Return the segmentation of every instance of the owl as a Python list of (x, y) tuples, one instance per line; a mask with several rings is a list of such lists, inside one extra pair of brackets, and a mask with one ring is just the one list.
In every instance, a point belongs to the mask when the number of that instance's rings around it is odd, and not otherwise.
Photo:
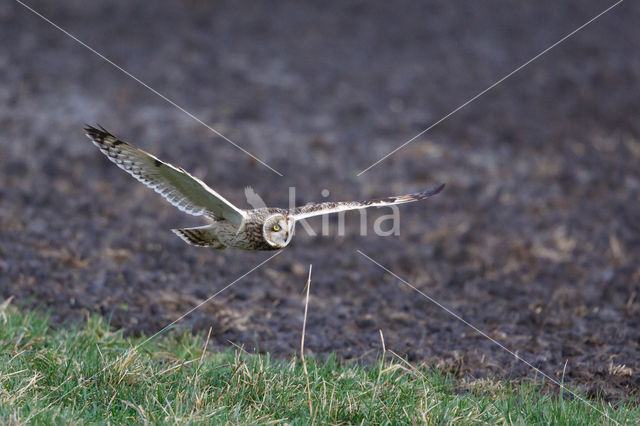
[(384, 206), (400, 204), (422, 200), (439, 193), (443, 188), (443, 184), (432, 190), (405, 195), (362, 201), (313, 203), (291, 209), (261, 207), (245, 210), (238, 208), (204, 183), (181, 168), (175, 167), (117, 138), (104, 129), (87, 126), (85, 130), (88, 137), (109, 159), (136, 179), (157, 192), (173, 205), (184, 212), (196, 216), (203, 216), (209, 223), (204, 226), (171, 230), (188, 244), (200, 247), (209, 247), (220, 249), (231, 247), (247, 250), (276, 250), (286, 247), (293, 237), (296, 221), (314, 216), (377, 206)]

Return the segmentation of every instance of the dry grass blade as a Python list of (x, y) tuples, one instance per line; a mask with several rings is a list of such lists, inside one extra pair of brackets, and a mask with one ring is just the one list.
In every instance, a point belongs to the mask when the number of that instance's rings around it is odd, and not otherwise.
[(122, 403), (127, 406), (135, 410), (138, 414), (144, 423), (147, 424), (148, 422), (144, 413), (141, 407), (136, 405), (129, 401), (125, 400), (121, 400)]
[(300, 352), (301, 358), (306, 381), (306, 387), (308, 399), (310, 417), (313, 418), (313, 405), (311, 397), (309, 377), (304, 354), (304, 346), (306, 327), (306, 323), (308, 310), (309, 296), (311, 280), (312, 265), (310, 264), (309, 268), (309, 272), (308, 279), (306, 287), (306, 296), (302, 332)]
[(0, 304), (0, 316), (2, 319), (3, 323), (7, 323), (7, 317), (5, 313), (13, 298), (13, 296), (10, 296), (10, 297)]
[(378, 372), (378, 376), (376, 382), (373, 392), (372, 396), (372, 400), (375, 400), (378, 390), (380, 383), (380, 379), (382, 375), (384, 368), (384, 364), (386, 353), (386, 347), (382, 330), (380, 328), (379, 332), (383, 351)]

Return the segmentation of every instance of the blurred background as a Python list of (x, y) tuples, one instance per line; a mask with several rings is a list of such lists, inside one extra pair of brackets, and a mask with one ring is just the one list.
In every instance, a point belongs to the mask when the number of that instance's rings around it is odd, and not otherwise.
[[(446, 190), (428, 201), (402, 206), (400, 237), (359, 236), (359, 213), (347, 214), (347, 236), (310, 237), (301, 232), (284, 252), (179, 323), (197, 332), (213, 328), (212, 343), (217, 350), (237, 345), (288, 359), (299, 347), (307, 266), (314, 265), (305, 347), (320, 357), (334, 351), (341, 359), (373, 360), (381, 351), (379, 330), (383, 331), (387, 347), (414, 362), (445, 369), (469, 379), (495, 376), (511, 380), (536, 376), (531, 369), (358, 254), (359, 249), (558, 380), (568, 382), (616, 400), (639, 388), (640, 328), (640, 5), (628, 0), (365, 174), (356, 174), (609, 6), (608, 1), (550, 1), (308, 2), (146, 1), (27, 1), (30, 6), (285, 175), (278, 176), (16, 2), (5, 0), (0, 5), (0, 296), (23, 306), (47, 309), (59, 325), (98, 313), (129, 333), (153, 333), (268, 257), (269, 253), (206, 250), (187, 246), (167, 230), (202, 223), (179, 212), (105, 159), (83, 134), (82, 125), (99, 123), (118, 136), (196, 174), (237, 206), (248, 208), (242, 189), (250, 184), (270, 206), (288, 206), (288, 188), (295, 185), (298, 204), (322, 200), (321, 190), (330, 189), (329, 200), (351, 200), (415, 192), (446, 182)], [(370, 220), (389, 211), (370, 212)]]

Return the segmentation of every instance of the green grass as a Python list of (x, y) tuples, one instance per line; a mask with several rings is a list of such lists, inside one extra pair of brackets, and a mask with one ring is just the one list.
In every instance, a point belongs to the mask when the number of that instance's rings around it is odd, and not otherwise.
[[(418, 369), (396, 357), (381, 356), (378, 364), (370, 367), (338, 362), (333, 358), (323, 361), (306, 358), (313, 412), (311, 416), (303, 366), (299, 358), (293, 355), (290, 361), (273, 360), (268, 356), (250, 355), (237, 350), (214, 354), (204, 351), (206, 336), (173, 333), (150, 342), (136, 350), (132, 349), (144, 339), (124, 338), (120, 332), (112, 332), (102, 319), (95, 317), (74, 328), (53, 329), (46, 317), (29, 312), (22, 312), (6, 303), (0, 306), (0, 423), (66, 423), (70, 422), (235, 423), (275, 423), (306, 424), (313, 420), (317, 423), (516, 423), (599, 424), (611, 422), (599, 412), (576, 399), (545, 395), (532, 383), (515, 386), (497, 381), (462, 382), (425, 368)], [(640, 417), (640, 409), (631, 405), (614, 407), (601, 402), (590, 402), (617, 422), (630, 424)]]

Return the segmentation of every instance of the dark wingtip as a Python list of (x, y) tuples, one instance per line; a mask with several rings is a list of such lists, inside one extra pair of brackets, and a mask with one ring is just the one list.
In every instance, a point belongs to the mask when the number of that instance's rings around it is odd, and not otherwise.
[(441, 192), (444, 188), (446, 184), (444, 182), (437, 187), (431, 190), (427, 191), (427, 193), (425, 193), (429, 196), (432, 196), (437, 194)]
[(95, 127), (87, 124), (85, 124), (84, 130), (88, 136), (94, 139), (97, 138), (103, 138), (107, 136), (113, 136), (103, 127), (99, 125), (98, 124), (98, 128)]

